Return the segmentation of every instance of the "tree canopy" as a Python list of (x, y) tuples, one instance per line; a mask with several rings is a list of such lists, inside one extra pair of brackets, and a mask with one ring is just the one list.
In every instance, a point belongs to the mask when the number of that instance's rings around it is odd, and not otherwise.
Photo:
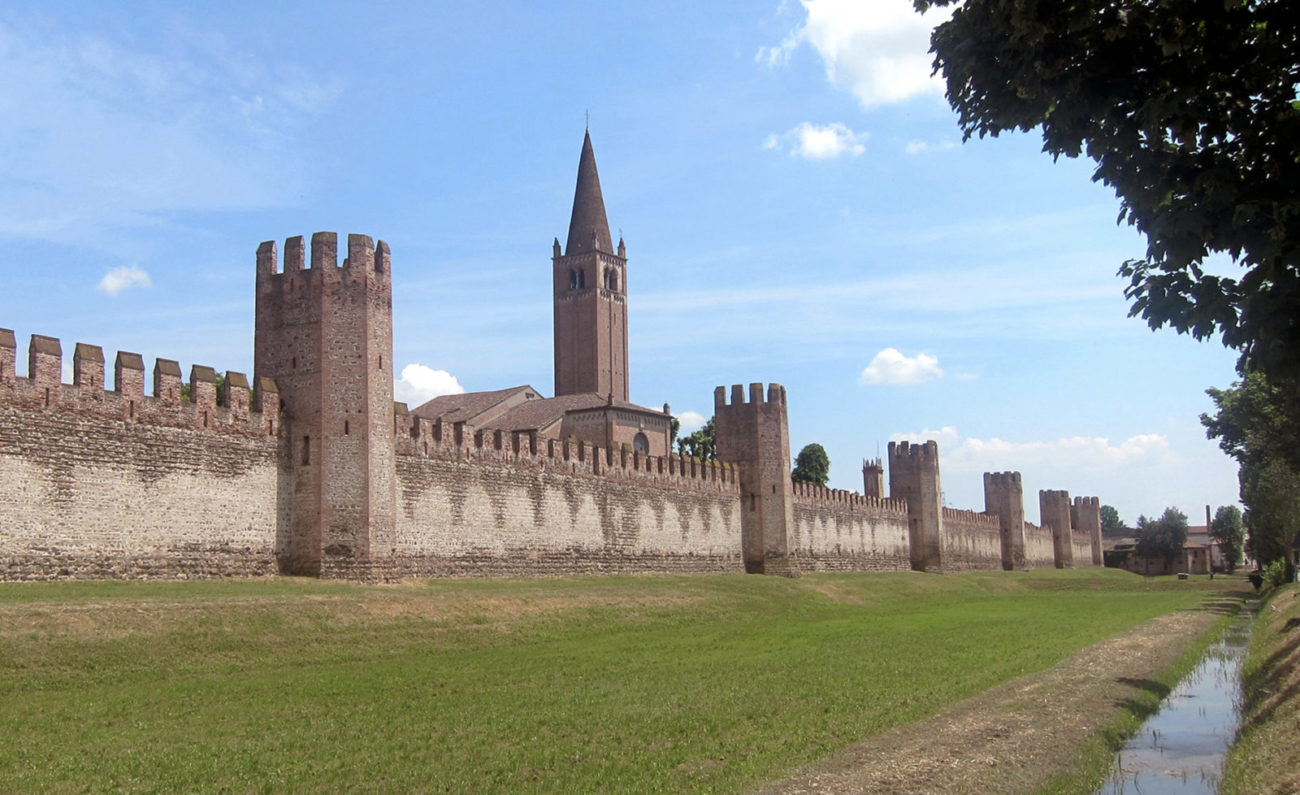
[[(1209, 438), (1218, 439), (1221, 449), (1239, 462), (1240, 499), (1246, 507), (1244, 521), (1249, 529), (1244, 544), (1245, 551), (1259, 563), (1265, 566), (1280, 559), (1287, 560), (1289, 551), (1300, 530), (1300, 475), (1295, 447), (1297, 429), (1288, 412), (1289, 392), (1276, 386), (1260, 371), (1246, 374), (1230, 388), (1206, 390), (1217, 407), (1214, 414), (1200, 416)], [(1287, 578), (1294, 575), (1288, 567)]]
[[(1055, 157), (1085, 155), (1097, 163), (1092, 178), (1113, 188), (1121, 202), (1120, 218), (1136, 227), (1148, 239), (1145, 257), (1122, 264), (1132, 311), (1155, 329), (1167, 326), (1203, 339), (1219, 332), (1224, 343), (1242, 352), (1244, 366), (1300, 383), (1300, 190), (1300, 110), (1296, 87), (1300, 80), (1300, 16), (1290, 0), (1072, 0), (1068, 2), (1026, 2), (1022, 0), (913, 0), (918, 12), (936, 6), (955, 6), (951, 19), (936, 27), (931, 39), (936, 68), (946, 78), (947, 96), (966, 138), (1042, 128), (1043, 150)], [(1245, 270), (1235, 277), (1212, 273), (1205, 260), (1221, 253)]]
[(1164, 558), (1171, 561), (1182, 551), (1186, 542), (1188, 525), (1188, 519), (1184, 513), (1173, 507), (1168, 507), (1158, 520), (1139, 517), (1137, 531), (1136, 551), (1140, 556), (1150, 558)]
[(792, 480), (797, 483), (808, 483), (824, 487), (828, 482), (830, 465), (829, 458), (823, 446), (817, 443), (811, 443), (802, 447), (795, 460), (795, 465), (792, 472)]
[(690, 434), (676, 439), (678, 453), (696, 458), (702, 461), (711, 461), (716, 459), (716, 450), (714, 418), (711, 417), (705, 425)]
[(1233, 505), (1219, 507), (1216, 511), (1209, 529), (1210, 537), (1218, 542), (1226, 560), (1230, 573), (1241, 561), (1244, 536), (1243, 516), (1239, 508)]
[(1120, 537), (1128, 535), (1132, 530), (1121, 519), (1117, 510), (1111, 505), (1100, 505), (1100, 519), (1103, 536)]

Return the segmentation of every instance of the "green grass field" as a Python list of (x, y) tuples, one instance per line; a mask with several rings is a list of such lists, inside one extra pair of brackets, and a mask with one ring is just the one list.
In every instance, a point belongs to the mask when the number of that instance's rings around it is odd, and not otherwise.
[(447, 580), (381, 587), (299, 580), (169, 583), (0, 584), (0, 791), (111, 789), (154, 790), (416, 789), (427, 790), (729, 790), (754, 786), (883, 728), (927, 716), (950, 702), (1058, 662), (1076, 650), (1157, 615), (1198, 604), (1216, 587), (1204, 581), (1146, 580), (1118, 571), (959, 574), (810, 575), (797, 580), (748, 576), (656, 576), (521, 580)]

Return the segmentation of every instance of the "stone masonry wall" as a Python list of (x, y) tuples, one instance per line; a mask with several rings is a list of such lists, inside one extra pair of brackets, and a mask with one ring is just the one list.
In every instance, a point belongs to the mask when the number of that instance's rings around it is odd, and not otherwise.
[[(413, 440), (398, 447), (397, 544), (394, 559), (397, 573), (408, 576), (569, 574), (595, 572), (680, 571), (742, 571), (739, 489), (733, 468), (676, 457), (657, 458), (549, 440), (537, 448), (528, 436), (495, 434), (442, 433), (435, 423), (415, 419)], [(422, 426), (442, 438), (431, 441), (418, 438)]]
[[(0, 360), (0, 580), (83, 578), (199, 577), (274, 574), (277, 518), (276, 494), (278, 447), (273, 420), (264, 423), (261, 412), (248, 413), (248, 388), (233, 390), (234, 410), (215, 404), (215, 390), (202, 367), (191, 380), (197, 403), (145, 396), (131, 386), (142, 384), (142, 368), (128, 367), (120, 393), (103, 391), (102, 353), (97, 373), (91, 361), (78, 361), (78, 386), (58, 383), (58, 341), (43, 337), (34, 344), (38, 378), (14, 378), (11, 362)], [(171, 362), (160, 368), (164, 392), (170, 394)], [(90, 346), (78, 346), (79, 355), (90, 353)]]
[(1072, 558), (1074, 568), (1085, 568), (1093, 565), (1093, 548), (1092, 539), (1087, 535), (1075, 532), (1071, 534)]
[(1031, 568), (1050, 568), (1055, 565), (1054, 554), (1054, 544), (1051, 528), (1043, 528), (1026, 521), (1025, 526), (1025, 551), (1026, 565)]
[(794, 484), (791, 556), (802, 571), (906, 571), (910, 569), (907, 510), (905, 502), (887, 499), (868, 497), (841, 490), (830, 490), (805, 484)]
[(1002, 568), (1002, 544), (999, 519), (995, 516), (966, 510), (943, 508), (943, 567), (945, 571), (980, 570), (994, 570)]

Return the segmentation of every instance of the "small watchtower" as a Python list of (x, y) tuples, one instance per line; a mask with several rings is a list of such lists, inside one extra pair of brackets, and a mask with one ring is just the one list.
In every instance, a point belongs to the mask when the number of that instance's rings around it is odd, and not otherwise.
[(1003, 570), (1026, 569), (1025, 546), (1023, 488), (1020, 472), (986, 472), (983, 476), (986, 514), (996, 515), (999, 519), (1002, 557)]
[(871, 460), (863, 459), (863, 481), (864, 485), (863, 496), (880, 499), (885, 497), (884, 486), (884, 465), (879, 457)]
[(730, 404), (724, 386), (716, 387), (714, 415), (717, 458), (723, 461), (738, 464), (740, 478), (742, 551), (747, 572), (799, 576), (790, 561), (790, 537), (793, 524), (793, 489), (790, 470), (790, 449), (785, 388), (778, 384), (770, 384), (765, 398), (762, 383), (750, 383), (748, 403), (742, 385), (732, 385)]
[(274, 379), (282, 406), (281, 445), (281, 525), (277, 541), (277, 556), (284, 573), (316, 576), (381, 577), (395, 546), (395, 470), (390, 251), (387, 245), (363, 235), (348, 235), (346, 260), (339, 267), (336, 234), (322, 231), (311, 237), (310, 267), (304, 268), (304, 239), (300, 236), (286, 239), (283, 272), (277, 272), (278, 256), (275, 241), (262, 242), (257, 251), (255, 348), (255, 379)]
[(1075, 497), (1071, 509), (1071, 518), (1073, 527), (1078, 531), (1086, 535), (1089, 539), (1091, 550), (1092, 564), (1099, 566), (1104, 565), (1102, 542), (1100, 510), (1100, 502), (1098, 497)]
[(908, 507), (911, 566), (914, 570), (937, 572), (942, 570), (942, 497), (939, 473), (939, 456), (937, 442), (931, 440), (921, 444), (910, 444), (906, 442), (889, 442), (888, 449), (890, 498), (906, 501)]
[(1073, 554), (1071, 512), (1071, 503), (1068, 491), (1062, 490), (1039, 490), (1041, 527), (1050, 528), (1052, 533), (1054, 553), (1054, 563), (1056, 568), (1074, 568)]

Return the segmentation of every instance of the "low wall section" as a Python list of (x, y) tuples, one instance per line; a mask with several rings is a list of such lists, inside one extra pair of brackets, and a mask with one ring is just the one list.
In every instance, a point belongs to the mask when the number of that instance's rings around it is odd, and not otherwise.
[(1073, 568), (1085, 568), (1093, 565), (1093, 548), (1092, 539), (1085, 533), (1071, 532), (1071, 541), (1073, 556)]
[(127, 354), (127, 368), (113, 393), (103, 390), (102, 354), (97, 372), (93, 367), (96, 349), (78, 345), (76, 385), (59, 384), (61, 368), (59, 341), (41, 337), (32, 348), (34, 378), (15, 378), (12, 333), (0, 332), (0, 579), (195, 577), (271, 574), (275, 571), (278, 453), (273, 419), (265, 422), (261, 412), (248, 412), (248, 388), (235, 389), (236, 411), (217, 405), (215, 382), (208, 368), (195, 368), (198, 377), (190, 383), (197, 402), (182, 401), (177, 364), (162, 359), (155, 378), (161, 394), (143, 395), (143, 368), (138, 356)]
[(1051, 568), (1055, 566), (1054, 544), (1050, 528), (1042, 528), (1026, 521), (1025, 526), (1025, 551), (1026, 565), (1030, 568)]
[(537, 439), (535, 435), (486, 432), (424, 419), (406, 419), (399, 409), (397, 422), (407, 431), (398, 435), (397, 570), (408, 576), (473, 575), (520, 575), (652, 571), (744, 571), (741, 553), (739, 488), (734, 467), (675, 456), (653, 457), (583, 444)]
[(907, 506), (904, 501), (863, 496), (853, 492), (829, 489), (798, 483), (794, 485), (791, 554), (799, 569), (807, 571), (910, 571)]
[(1002, 568), (1002, 549), (1000, 523), (997, 516), (966, 510), (942, 508), (942, 537), (943, 543), (942, 568), (947, 571), (978, 570), (996, 570)]

